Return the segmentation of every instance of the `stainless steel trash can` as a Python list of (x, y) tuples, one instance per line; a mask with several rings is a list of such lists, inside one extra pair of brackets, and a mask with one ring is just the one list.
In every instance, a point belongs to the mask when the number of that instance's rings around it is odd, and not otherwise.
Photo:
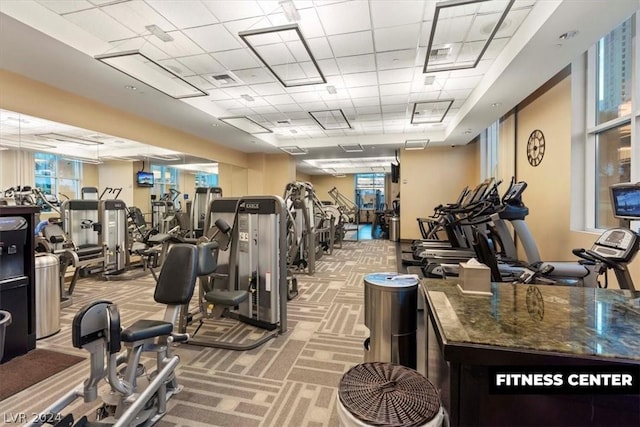
[(401, 275), (397, 273), (376, 273), (365, 276), (364, 280), (365, 290), (365, 323), (371, 335), (364, 341), (365, 355), (365, 362), (389, 362), (416, 369), (417, 360), (416, 351), (418, 283), (419, 279), (414, 275)]
[(400, 239), (400, 219), (399, 217), (394, 215), (389, 218), (389, 240), (391, 241), (398, 242)]
[(12, 321), (11, 313), (4, 311), (0, 310), (0, 362), (3, 358), (4, 354), (4, 347), (5, 343), (6, 331), (7, 327), (11, 325)]
[(35, 260), (36, 310), (36, 339), (44, 338), (52, 335), (56, 333), (60, 330), (60, 296), (59, 273), (59, 260), (55, 255), (49, 254), (36, 254)]

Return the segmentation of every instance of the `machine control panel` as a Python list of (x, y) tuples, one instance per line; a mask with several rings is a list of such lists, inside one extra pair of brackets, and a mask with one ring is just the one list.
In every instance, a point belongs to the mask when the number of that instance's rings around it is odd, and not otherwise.
[(628, 229), (620, 228), (613, 228), (605, 231), (597, 240), (594, 244), (591, 250), (613, 261), (624, 262), (630, 262), (633, 257), (638, 250), (639, 236), (634, 232)]

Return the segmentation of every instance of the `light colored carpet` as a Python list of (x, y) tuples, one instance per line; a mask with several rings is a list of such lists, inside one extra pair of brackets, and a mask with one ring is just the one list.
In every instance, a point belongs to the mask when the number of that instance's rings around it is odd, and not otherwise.
[[(337, 386), (342, 374), (352, 366), (363, 361), (363, 343), (366, 333), (364, 324), (363, 277), (370, 272), (396, 271), (396, 254), (394, 245), (385, 239), (356, 242), (344, 242), (343, 249), (336, 249), (331, 256), (324, 255), (318, 263), (314, 276), (298, 275), (299, 296), (288, 304), (288, 333), (250, 351), (242, 352), (182, 345), (175, 349), (182, 359), (178, 371), (178, 380), (186, 388), (169, 402), (169, 411), (158, 426), (338, 426), (335, 404)], [(39, 342), (37, 347), (86, 356), (86, 352), (71, 347), (70, 326), (75, 312), (87, 302), (101, 298), (116, 302), (119, 306), (123, 327), (143, 318), (161, 318), (163, 309), (153, 302), (154, 283), (150, 276), (133, 281), (98, 281), (81, 278), (76, 289), (73, 306), (62, 310), (62, 332)], [(39, 412), (67, 391), (82, 382), (88, 373), (88, 360), (70, 368), (1, 402), (0, 413)], [(89, 404), (78, 401), (71, 408), (75, 416), (91, 412), (99, 406), (99, 401)]]

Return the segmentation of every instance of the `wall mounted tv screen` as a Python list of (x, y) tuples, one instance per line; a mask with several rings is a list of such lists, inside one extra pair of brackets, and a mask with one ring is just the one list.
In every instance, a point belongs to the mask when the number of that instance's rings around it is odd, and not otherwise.
[(636, 220), (640, 220), (640, 185), (636, 184), (619, 184), (610, 186), (611, 196), (613, 206), (614, 216), (620, 219)]
[(140, 187), (153, 187), (154, 183), (154, 176), (152, 172), (137, 172), (137, 185)]
[(397, 183), (399, 182), (400, 174), (400, 167), (399, 163), (398, 165), (392, 163), (391, 166), (391, 179), (393, 183)]

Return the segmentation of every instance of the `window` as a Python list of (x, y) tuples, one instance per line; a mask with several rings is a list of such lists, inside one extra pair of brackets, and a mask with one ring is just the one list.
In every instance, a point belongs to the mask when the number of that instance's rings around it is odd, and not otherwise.
[(640, 180), (639, 165), (632, 162), (632, 151), (637, 153), (640, 148), (640, 135), (632, 129), (640, 127), (639, 100), (637, 95), (640, 70), (634, 70), (633, 64), (636, 59), (637, 47), (634, 52), (634, 42), (637, 16), (634, 15), (602, 38), (588, 53), (587, 78), (589, 85), (588, 105), (586, 122), (587, 132), (587, 175), (592, 183), (587, 186), (586, 191), (593, 191), (593, 196), (587, 195), (587, 216), (586, 226), (590, 229), (600, 229), (618, 226), (619, 222), (613, 215), (610, 201), (609, 188), (611, 184)]
[[(162, 195), (169, 193), (171, 189), (178, 190), (178, 183), (179, 173), (178, 169), (164, 165), (151, 165), (151, 170), (154, 175), (154, 185), (151, 193), (160, 199)], [(178, 200), (175, 201), (177, 204)]]
[(195, 181), (195, 187), (218, 187), (218, 174), (208, 173), (204, 173), (200, 172), (196, 174)]
[(62, 158), (54, 154), (46, 153), (34, 153), (35, 169), (35, 186), (41, 190), (46, 194), (52, 196), (51, 200), (58, 199), (73, 199), (80, 198), (80, 184), (82, 173), (82, 163), (78, 161)]
[(355, 198), (356, 200), (356, 204), (360, 210), (383, 210), (385, 202), (384, 192), (385, 192), (385, 173), (365, 173), (363, 174), (356, 174), (356, 180), (355, 184), (356, 192)]
[(498, 156), (499, 132), (499, 121), (496, 121), (482, 132), (480, 136), (481, 152), (481, 179), (483, 180), (487, 178), (495, 177), (497, 176)]

